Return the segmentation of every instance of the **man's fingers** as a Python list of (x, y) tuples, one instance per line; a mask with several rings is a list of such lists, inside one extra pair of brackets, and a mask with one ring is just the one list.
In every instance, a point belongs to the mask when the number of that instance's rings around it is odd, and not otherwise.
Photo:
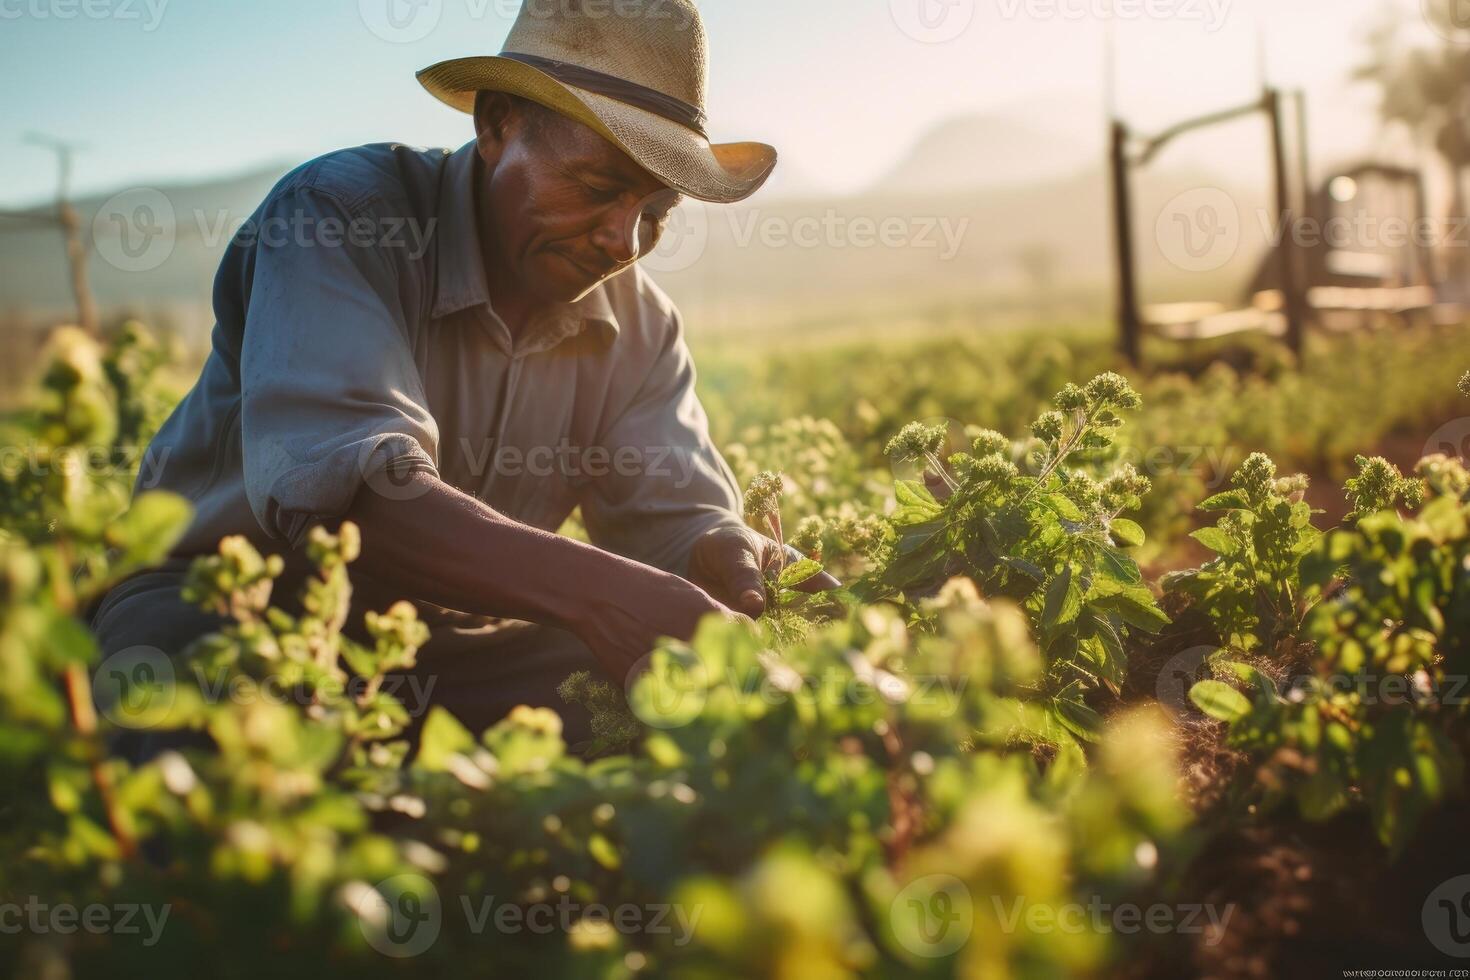
[(741, 612), (731, 610), (725, 614), (727, 621), (733, 623), (749, 626), (754, 626), (753, 618)]
[(737, 608), (743, 616), (754, 619), (762, 616), (765, 610), (765, 598), (762, 592), (752, 589), (747, 589), (741, 593), (736, 601)]
[(765, 596), (764, 579), (756, 544), (752, 539), (754, 535), (740, 534), (729, 536), (719, 564), (718, 577), (726, 597), (734, 610), (752, 618), (758, 618), (765, 612)]

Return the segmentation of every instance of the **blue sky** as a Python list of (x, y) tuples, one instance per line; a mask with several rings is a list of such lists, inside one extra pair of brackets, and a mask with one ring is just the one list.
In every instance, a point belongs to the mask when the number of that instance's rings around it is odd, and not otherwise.
[[(1111, 21), (1119, 52), (1119, 101), (1132, 117), (1148, 123), (1249, 98), (1255, 86), (1257, 22), (1268, 25), (1270, 74), (1284, 84), (1306, 84), (1313, 99), (1313, 143), (1330, 155), (1373, 143), (1372, 94), (1350, 88), (1343, 78), (1361, 54), (1361, 33), (1377, 8), (1394, 1), (1412, 13), (1414, 0), (1159, 0), (1163, 16), (1110, 14), (1127, 0), (704, 0), (702, 7), (712, 38), (712, 121), (716, 137), (766, 139), (781, 148), (786, 166), (803, 183), (837, 191), (855, 189), (881, 175), (925, 128), (953, 114), (1002, 107), (1046, 106), (1054, 127), (1101, 126), (1103, 39)], [(0, 84), (6, 109), (0, 116), (0, 204), (31, 202), (52, 192), (55, 173), (45, 152), (22, 144), (23, 133), (39, 130), (87, 144), (75, 174), (79, 192), (155, 180), (210, 177), (274, 162), (296, 162), (337, 147), (381, 140), (455, 146), (468, 138), (468, 121), (420, 91), (413, 71), (442, 58), (497, 52), (510, 24), (514, 0), (427, 0), (407, 40), (380, 37), (384, 6), (414, 0), (0, 0)], [(915, 38), (914, 6), (946, 18), (951, 37)]]

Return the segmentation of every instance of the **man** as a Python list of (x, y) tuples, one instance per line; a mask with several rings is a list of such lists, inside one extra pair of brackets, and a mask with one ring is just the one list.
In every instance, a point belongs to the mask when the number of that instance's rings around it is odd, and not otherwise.
[[(651, 250), (680, 194), (722, 204), (743, 199), (761, 186), (777, 160), (773, 148), (757, 143), (711, 145), (705, 133), (706, 39), (692, 0), (566, 1), (523, 8), (500, 56), (444, 61), (418, 75), (431, 94), (474, 116), (476, 140), (454, 153), (380, 144), (328, 154), (286, 176), (230, 245), (215, 281), (213, 351), (197, 384), (160, 432), (150, 451), (162, 465), (158, 485), (192, 499), (197, 515), (172, 562), (115, 588), (93, 618), (107, 653), (142, 645), (175, 654), (219, 622), (189, 608), (178, 596), (184, 566), (231, 533), (288, 557), (277, 601), (293, 593), (305, 571), (300, 547), (311, 526), (351, 518), (364, 532), (353, 618), (404, 596), (420, 602), (435, 636), (420, 657), (435, 697), (473, 725), (486, 725), (519, 703), (559, 707), (554, 688), (570, 671), (591, 666), (620, 681), (661, 635), (689, 637), (702, 616), (763, 613), (762, 570), (777, 545), (743, 527), (733, 476), (710, 441), (677, 311), (634, 263)], [(593, 546), (552, 534), (578, 505)]]

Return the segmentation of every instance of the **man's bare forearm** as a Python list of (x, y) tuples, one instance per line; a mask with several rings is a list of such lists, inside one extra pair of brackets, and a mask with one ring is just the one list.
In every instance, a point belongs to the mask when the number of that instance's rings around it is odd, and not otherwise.
[(570, 627), (578, 620), (582, 605), (596, 593), (607, 592), (617, 578), (659, 572), (591, 546), (514, 521), (429, 474), (416, 474), (412, 499), (393, 500), (364, 488), (347, 515), (363, 530), (363, 551), (358, 567), (404, 596), (467, 613)]

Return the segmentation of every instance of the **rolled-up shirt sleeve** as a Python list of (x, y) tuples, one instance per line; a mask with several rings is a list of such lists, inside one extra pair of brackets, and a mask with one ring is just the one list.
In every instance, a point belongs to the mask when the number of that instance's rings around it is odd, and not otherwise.
[(344, 514), (364, 484), (391, 494), (405, 472), (435, 470), (438, 433), (415, 361), (405, 312), (406, 273), (389, 248), (343, 231), (373, 220), (369, 205), (349, 209), (333, 195), (308, 186), (281, 195), (260, 214), (249, 306), (241, 344), (241, 420), (245, 491), (255, 517), (267, 534), (296, 546), (312, 523)]
[(599, 444), (611, 455), (610, 473), (594, 481), (581, 502), (584, 522), (594, 545), (676, 574), (686, 575), (691, 547), (698, 537), (715, 527), (741, 524), (739, 491), (735, 478), (709, 437), (707, 416), (695, 393), (695, 369), (676, 316), (673, 330), (631, 404), (605, 428)]

